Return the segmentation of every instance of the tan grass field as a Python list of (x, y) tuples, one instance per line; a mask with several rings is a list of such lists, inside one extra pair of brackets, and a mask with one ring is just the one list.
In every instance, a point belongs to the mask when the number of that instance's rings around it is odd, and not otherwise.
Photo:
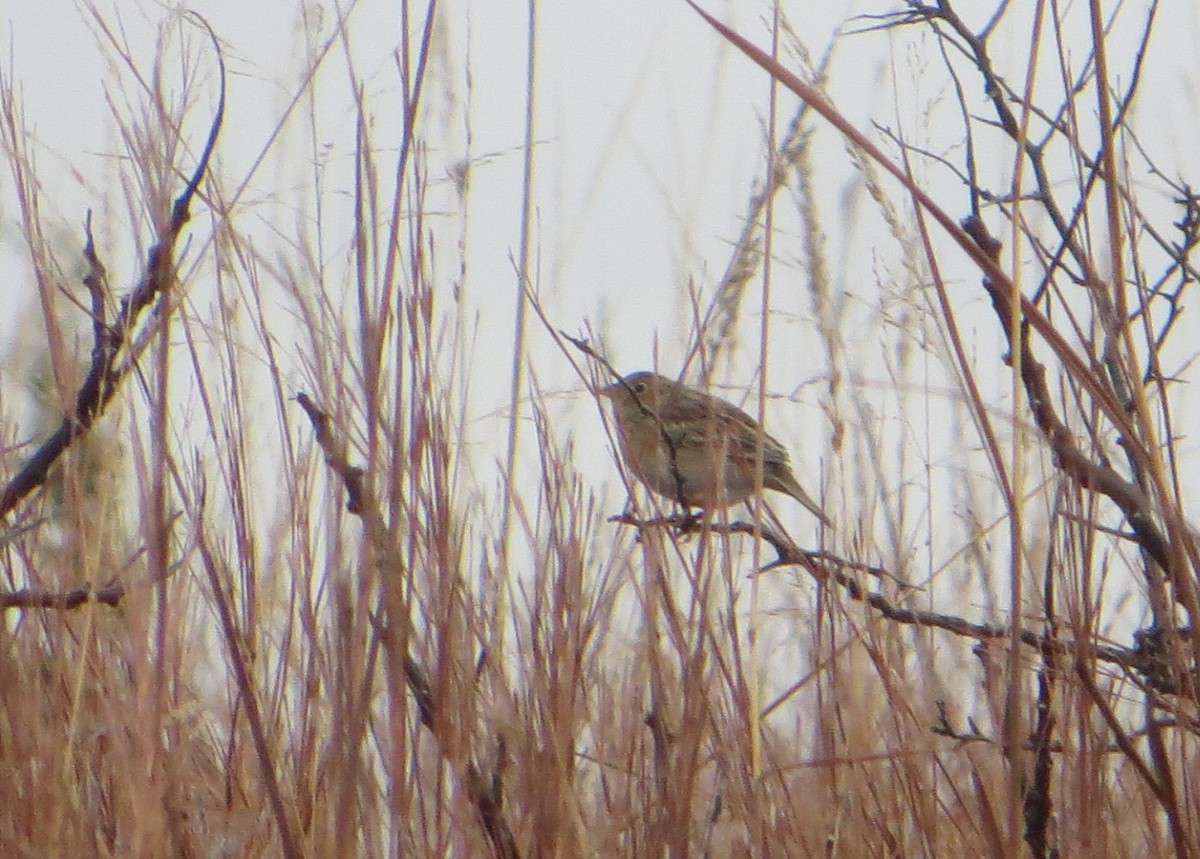
[[(49, 190), (62, 168), (28, 119), (19, 66), (0, 62), (3, 229), (27, 267), (4, 279), (21, 314), (0, 370), (0, 857), (29, 857), (1171, 857), (1200, 857), (1200, 792), (1197, 775), (1200, 543), (1184, 512), (1197, 487), (1189, 392), (1197, 354), (1189, 309), (1199, 219), (1193, 186), (1155, 162), (1156, 128), (1139, 126), (1140, 70), (1159, 47), (1155, 7), (1002, 3), (983, 13), (961, 2), (899, 3), (847, 26), (916, 36), (944, 101), (901, 126), (856, 124), (832, 97), (834, 65), (810, 60), (795, 26), (802, 3), (731, 30), (678, 2), (732, 66), (757, 74), (766, 111), (743, 208), (728, 213), (724, 270), (699, 273), (675, 290), (673, 322), (661, 324), (661, 371), (730, 399), (779, 437), (832, 528), (779, 494), (694, 518), (642, 487), (619, 459), (610, 410), (596, 391), (629, 370), (630, 343), (542, 268), (541, 217), (554, 198), (538, 168), (557, 140), (538, 131), (539, 68), (527, 65), (519, 192), (506, 197), (520, 240), (480, 278), (473, 264), (473, 173), (500, 156), (449, 159), (458, 94), (451, 10), (401, 0), (385, 98), (338, 20), (314, 25), (273, 136), (248, 160), (238, 147), (246, 62), (205, 18), (164, 9), (157, 55), (132, 52), (116, 15), (82, 3), (107, 77), (81, 82), (111, 118), (107, 173), (77, 178), (100, 202), (64, 237)], [(828, 235), (855, 229), (876, 279), (848, 292)], [(834, 168), (854, 178), (841, 204), (824, 185)], [(954, 143), (926, 145), (935, 110)]]

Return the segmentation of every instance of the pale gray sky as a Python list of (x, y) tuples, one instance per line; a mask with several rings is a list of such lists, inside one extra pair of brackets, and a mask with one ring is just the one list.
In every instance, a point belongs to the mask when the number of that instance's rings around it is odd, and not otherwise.
[[(675, 373), (684, 354), (689, 283), (706, 302), (724, 270), (754, 183), (762, 175), (768, 79), (681, 2), (563, 0), (539, 4), (535, 202), (538, 285), (556, 325), (572, 333), (596, 324), (618, 369), (650, 366), (656, 347), (664, 372)], [(814, 122), (815, 181), (834, 293), (845, 303), (841, 334), (850, 378), (832, 403), (825, 381), (828, 364), (815, 324), (794, 194), (780, 196), (770, 389), (795, 401), (771, 401), (770, 428), (792, 449), (802, 481), (815, 491), (821, 474), (832, 472), (828, 490), (865, 507), (851, 516), (878, 516), (903, 492), (916, 493), (914, 517), (928, 507), (914, 479), (934, 474), (934, 517), (957, 517), (965, 501), (944, 485), (958, 468), (983, 469), (935, 343), (923, 358), (921, 406), (903, 405), (914, 379), (894, 377), (903, 350), (921, 347), (936, 330), (898, 301), (918, 284), (839, 137)], [(314, 213), (313, 140), (323, 161), (320, 200), (327, 219), (328, 292), (336, 305), (350, 280), (345, 266), (355, 122), (346, 50), (368, 97), (380, 162), (391, 163), (398, 134), (397, 3), (369, 0), (349, 5), (348, 45), (335, 44), (317, 74), (315, 119), (304, 104), (283, 119), (317, 48), (329, 37), (336, 14), (333, 3), (198, 0), (188, 6), (206, 17), (226, 48), (229, 108), (215, 166), (231, 190), (245, 184), (238, 225), (262, 252), (287, 257), (291, 239)], [(470, 458), (486, 488), (503, 448), (516, 276), (508, 259), (518, 253), (527, 4), (495, 1), (440, 3), (439, 50), (425, 103), (431, 192), (447, 307), (457, 273), (455, 243), (464, 238), (468, 250), (462, 300), (473, 327)], [(124, 154), (105, 97), (123, 111), (146, 100), (86, 9), (70, 0), (16, 0), (0, 9), (0, 63), (18, 93), (39, 171), (42, 212), (59, 231), (52, 241), (66, 264), (80, 245), (84, 212), (93, 207), (103, 251), (125, 285), (139, 262), (128, 243), (130, 214), (113, 186)], [(842, 35), (833, 50), (828, 87), (835, 101), (861, 129), (887, 125), (957, 162), (960, 118), (934, 42), (926, 30)], [(1197, 3), (1166, 3), (1138, 109), (1144, 144), (1169, 176), (1195, 176)], [(537, 323), (530, 320), (530, 356), (544, 387), (558, 393), (558, 430), (595, 455), (579, 459), (588, 477), (611, 484), (614, 513), (623, 500), (595, 406)], [(955, 251), (941, 259), (994, 405), (1003, 414), (1009, 385), (999, 366), (996, 324), (974, 274)], [(4, 348), (32, 334), (20, 309), (35, 304), (8, 170), (0, 174), (0, 269), (8, 274), (0, 325)], [(890, 11), (901, 3), (786, 3), (804, 47), (816, 62), (826, 55), (838, 29), (864, 30), (854, 15)], [(172, 8), (145, 0), (100, 3), (100, 15), (125, 39), (141, 72), (150, 73)], [(741, 321), (743, 348), (733, 369), (719, 373), (732, 399), (751, 386), (757, 351), (757, 297)], [(732, 0), (706, 6), (760, 44), (767, 45), (769, 2)], [(1021, 79), (1029, 52), (1028, 27), (1015, 20), (993, 44), (1002, 73)], [(1123, 82), (1146, 3), (1128, 3), (1113, 37), (1111, 64)], [(212, 62), (194, 28), (167, 29), (165, 80), (180, 80), (180, 44), (208, 70)], [(966, 195), (949, 172), (927, 163), (917, 171), (952, 214), (966, 215)], [(995, 160), (979, 165), (986, 185), (1002, 191), (1011, 172), (1011, 154), (983, 145)], [(189, 118), (192, 147), (199, 146), (211, 105), (211, 78)], [(473, 158), (469, 191), (461, 200), (446, 176), (465, 158)], [(894, 551), (927, 552), (914, 520)], [(847, 445), (831, 452), (832, 413), (849, 421)], [(914, 222), (896, 185), (884, 184), (905, 230)], [(264, 296), (281, 308), (277, 337), (288, 344), (287, 299), (281, 294)], [(977, 79), (963, 80), (973, 111), (985, 113)], [(1164, 206), (1159, 223), (1171, 220), (1165, 196), (1150, 190), (1141, 204)], [(287, 381), (297, 391), (310, 383), (295, 359)], [(863, 473), (893, 466), (874, 489), (860, 483)], [(995, 495), (974, 513), (984, 522), (1001, 511)], [(779, 113), (786, 122), (797, 102), (783, 94)], [(205, 283), (198, 277), (192, 296), (203, 313)], [(1051, 88), (1053, 65), (1046, 61), (1041, 85)], [(1133, 181), (1144, 181), (1145, 165), (1135, 163)], [(789, 52), (783, 60), (802, 72), (804, 66)], [(1083, 29), (1065, 35), (1085, 44)]]

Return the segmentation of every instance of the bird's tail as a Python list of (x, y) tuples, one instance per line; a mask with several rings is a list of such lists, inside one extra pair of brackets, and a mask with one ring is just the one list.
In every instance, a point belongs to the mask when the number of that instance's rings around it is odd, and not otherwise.
[(833, 528), (833, 523), (824, 513), (820, 505), (810, 497), (798, 483), (792, 475), (788, 474), (782, 476), (780, 488), (789, 495), (798, 501), (811, 512), (828, 528)]

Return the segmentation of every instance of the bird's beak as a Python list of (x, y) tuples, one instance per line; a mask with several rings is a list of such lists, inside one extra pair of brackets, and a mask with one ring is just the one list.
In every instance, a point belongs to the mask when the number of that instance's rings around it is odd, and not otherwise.
[(612, 399), (613, 398), (624, 389), (624, 384), (622, 380), (599, 389), (597, 393), (601, 396)]

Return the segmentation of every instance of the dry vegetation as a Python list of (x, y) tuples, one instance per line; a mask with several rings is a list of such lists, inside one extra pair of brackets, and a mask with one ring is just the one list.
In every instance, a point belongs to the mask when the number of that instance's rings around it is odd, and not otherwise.
[[(397, 50), (403, 139), (375, 141), (371, 99), (360, 93), (347, 219), (313, 210), (282, 256), (265, 252), (241, 203), (251, 182), (218, 171), (222, 140), (239, 132), (221, 119), (220, 37), (185, 15), (163, 28), (186, 45), (181, 65), (124, 54), (112, 37), (113, 73), (135, 76), (137, 97), (111, 106), (124, 146), (105, 230), (126, 202), (128, 237), (97, 242), (88, 225), (82, 267), (47, 239), (34, 138), (23, 120), (19, 83), (0, 70), (0, 138), (24, 242), (37, 287), (40, 343), (22, 372), (44, 379), (37, 407), (21, 408), (19, 374), (4, 374), (0, 662), (0, 856), (445, 856), (1200, 857), (1196, 651), (1200, 547), (1182, 509), (1192, 485), (1175, 418), (1193, 369), (1184, 303), (1195, 278), (1196, 200), (1187, 184), (1153, 171), (1131, 128), (1143, 51), (1110, 65), (1099, 2), (1010, 21), (1008, 4), (965, 21), (955, 4), (930, 0), (854, 26), (922, 30), (959, 105), (958, 145), (937, 152), (884, 128), (863, 137), (822, 94), (821, 81), (713, 26), (767, 72), (794, 117), (770, 116), (769, 158), (724, 279), (696, 295), (690, 373), (699, 380), (726, 366), (735, 331), (751, 319), (763, 370), (777, 341), (769, 323), (778, 209), (798, 215), (827, 387), (832, 483), (824, 502), (840, 525), (814, 548), (744, 510), (697, 523), (633, 491), (625, 512), (577, 473), (572, 443), (528, 363), (527, 337), (549, 332), (586, 387), (606, 379), (605, 332), (566, 337), (586, 322), (551, 319), (540, 301), (529, 233), (511, 263), (525, 287), (515, 322), (512, 433), (489, 452), (507, 477), (499, 493), (474, 483), (464, 455), (471, 339), (444, 269), (462, 236), (429, 172), (424, 107), (438, 64), (434, 9), (401, 4), (412, 39)], [(896, 344), (891, 379), (907, 396), (898, 421), (954, 436), (974, 464), (926, 475), (928, 497), (960, 499), (925, 518), (875, 486), (908, 483), (927, 451), (885, 446), (854, 407), (867, 399), (823, 255), (807, 142), (814, 129), (846, 136), (842, 154), (860, 173), (905, 264), (888, 312), (925, 326), (947, 395), (924, 389), (928, 365)], [(1005, 28), (1039, 28), (1038, 49), (997, 71), (991, 48)], [(1115, 19), (1150, 42), (1154, 12), (1126, 8)], [(286, 378), (279, 351), (301, 344), (303, 393)], [(961, 324), (966, 304), (991, 330), (973, 343)], [(962, 180), (945, 194), (911, 177), (918, 171)], [(1175, 200), (1165, 220), (1140, 202), (1151, 193)], [(518, 479), (517, 458), (534, 448), (536, 480)], [(136, 270), (119, 277), (105, 253), (136, 256)], [(781, 57), (793, 57), (786, 21), (775, 21)], [(967, 260), (971, 275), (951, 288), (942, 274)], [(324, 254), (321, 231), (338, 232), (342, 256)], [(1084, 56), (1065, 46), (1086, 31)], [(342, 49), (336, 32), (315, 55)]]

